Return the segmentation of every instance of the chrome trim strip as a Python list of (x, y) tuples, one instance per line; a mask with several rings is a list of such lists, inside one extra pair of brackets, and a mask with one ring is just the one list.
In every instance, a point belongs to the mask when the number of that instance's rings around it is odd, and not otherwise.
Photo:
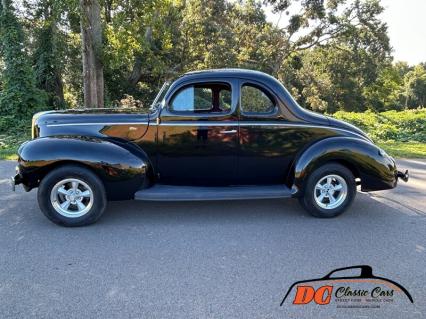
[(229, 122), (225, 121), (220, 121), (200, 123), (195, 123), (192, 121), (185, 122), (179, 121), (174, 122), (163, 122), (159, 124), (154, 123), (150, 123), (150, 125), (169, 126), (191, 126), (198, 127), (221, 126), (234, 126), (247, 127), (260, 126), (283, 127), (296, 127), (317, 128), (337, 130), (343, 132), (349, 133), (360, 137), (365, 140), (369, 140), (366, 137), (356, 132), (355, 132), (341, 128), (324, 125), (317, 125), (298, 123), (285, 123), (263, 122), (242, 122), (241, 121), (239, 125), (236, 121)]
[(199, 122), (191, 121), (185, 122), (178, 121), (174, 122), (160, 122), (160, 124), (152, 123), (152, 125), (165, 126), (191, 126), (200, 127), (219, 126), (237, 126), (240, 124), (236, 121), (205, 121)]
[[(317, 125), (298, 123), (286, 123), (264, 122), (248, 122), (228, 121), (207, 121), (203, 122), (187, 121), (188, 122), (182, 121), (160, 122), (160, 125), (153, 121), (149, 122), (149, 126), (190, 126), (199, 127), (222, 126), (229, 126), (252, 127), (260, 126), (283, 127), (299, 127), (316, 128), (331, 129), (349, 133), (360, 137), (365, 140), (367, 138), (360, 134), (355, 132), (340, 128), (326, 125)], [(87, 122), (82, 123), (68, 123), (50, 124), (46, 124), (47, 127), (75, 126), (80, 126), (97, 125), (101, 126), (110, 125), (148, 125), (148, 122), (107, 122), (101, 123)]]
[(79, 126), (98, 125), (103, 125), (101, 126), (110, 125), (148, 125), (148, 122), (101, 122), (97, 123), (93, 122), (85, 122), (83, 123), (68, 123), (50, 124), (46, 124), (47, 127), (51, 127), (70, 126)]

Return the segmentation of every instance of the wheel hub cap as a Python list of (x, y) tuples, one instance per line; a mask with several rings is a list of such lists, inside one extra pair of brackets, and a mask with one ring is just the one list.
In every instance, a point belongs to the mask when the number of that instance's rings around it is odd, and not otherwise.
[(343, 204), (347, 196), (348, 188), (346, 181), (342, 177), (338, 175), (328, 175), (323, 177), (319, 180), (315, 186), (314, 191), (314, 198), (317, 205), (324, 209), (334, 209), (338, 207)]
[(80, 217), (89, 212), (93, 204), (93, 192), (89, 185), (83, 181), (75, 178), (69, 178), (59, 181), (52, 189), (50, 199), (53, 207), (57, 212), (63, 216), (70, 218), (75, 218)]

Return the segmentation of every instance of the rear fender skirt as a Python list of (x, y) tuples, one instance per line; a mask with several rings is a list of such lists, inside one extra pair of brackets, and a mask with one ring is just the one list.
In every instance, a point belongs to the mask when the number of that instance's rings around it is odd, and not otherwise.
[(108, 199), (113, 200), (120, 200), (133, 198), (134, 193), (139, 189), (144, 182), (147, 172), (150, 168), (150, 162), (148, 157), (143, 151), (129, 143), (123, 143), (118, 141), (88, 137), (64, 136), (57, 137), (45, 137), (32, 140), (22, 144), (18, 151), (19, 157), (19, 166), (22, 183), (30, 189), (38, 186), (43, 177), (56, 166), (68, 163), (74, 163), (83, 165), (88, 167), (98, 175), (104, 183), (106, 190)]
[(365, 140), (349, 137), (331, 137), (319, 141), (311, 145), (298, 154), (292, 166), (294, 182), (292, 189), (294, 196), (299, 196), (303, 194), (304, 186), (308, 176), (317, 168), (322, 165), (329, 162), (335, 161), (348, 166), (361, 180), (361, 191), (367, 191), (380, 190), (392, 188), (396, 186), (396, 168), (395, 163), (392, 158), (386, 155), (382, 155), (380, 149), (373, 144)]

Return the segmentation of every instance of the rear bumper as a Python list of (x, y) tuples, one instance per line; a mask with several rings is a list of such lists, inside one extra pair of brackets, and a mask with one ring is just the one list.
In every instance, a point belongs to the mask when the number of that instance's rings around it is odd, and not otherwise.
[(408, 170), (402, 171), (398, 170), (395, 161), (389, 157), (389, 161), (384, 163), (385, 164), (378, 169), (374, 171), (374, 174), (367, 174), (361, 175), (361, 191), (366, 192), (386, 190), (395, 188), (398, 184), (398, 181), (401, 180), (408, 183), (409, 178), (409, 174)]
[(396, 179), (402, 179), (404, 182), (408, 182), (409, 178), (409, 173), (407, 169), (405, 172), (402, 172), (398, 170), (396, 173)]

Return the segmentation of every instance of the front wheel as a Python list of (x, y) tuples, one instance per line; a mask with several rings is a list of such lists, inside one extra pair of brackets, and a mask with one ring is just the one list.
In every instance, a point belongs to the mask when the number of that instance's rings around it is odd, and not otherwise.
[(81, 226), (91, 224), (98, 220), (103, 213), (105, 209), (107, 201), (104, 187), (102, 181), (91, 171), (83, 167), (76, 165), (67, 165), (55, 169), (45, 176), (40, 184), (38, 191), (38, 201), (40, 208), (46, 217), (55, 223), (65, 226)]
[(312, 216), (323, 218), (328, 218), (337, 216), (344, 212), (352, 203), (356, 193), (356, 189), (355, 178), (349, 169), (337, 163), (330, 163), (317, 168), (308, 178), (304, 190), (304, 195), (298, 199), (302, 205)]

